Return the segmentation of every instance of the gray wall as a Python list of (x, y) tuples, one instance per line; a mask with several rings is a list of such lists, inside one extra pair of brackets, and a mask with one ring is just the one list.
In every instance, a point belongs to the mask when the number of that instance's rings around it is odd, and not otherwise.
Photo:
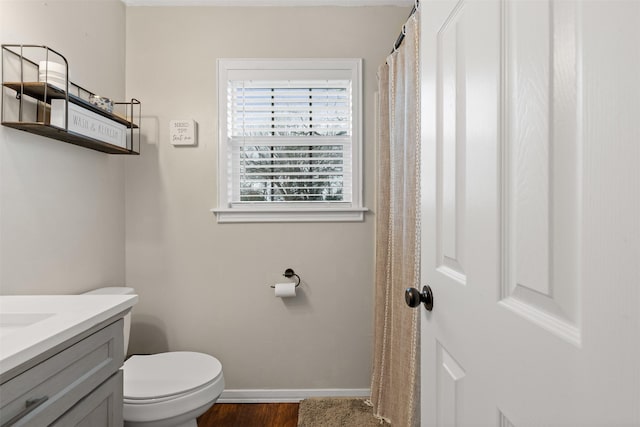
[[(364, 204), (371, 209), (375, 207), (375, 154), (374, 99), (377, 66), (384, 61), (410, 10), (396, 7), (250, 8), (216, 7), (170, 8), (131, 7), (127, 9), (127, 95), (143, 100), (144, 138), (141, 157), (126, 158), (126, 228), (127, 283), (137, 289), (141, 299), (134, 311), (131, 351), (141, 353), (168, 350), (196, 350), (216, 355), (223, 364), (228, 389), (353, 389), (369, 387), (371, 369), (375, 214), (370, 212), (363, 223), (218, 224), (210, 209), (216, 207), (217, 154), (216, 59), (222, 57), (364, 57)], [(173, 119), (195, 119), (199, 124), (199, 145), (195, 147), (172, 147), (168, 141), (168, 122)], [(304, 280), (297, 299), (276, 299), (268, 285), (284, 279), (280, 276), (287, 267), (294, 268)]]
[[(45, 294), (74, 293), (101, 286), (125, 283), (124, 159), (0, 126), (0, 294)], [(47, 45), (63, 54), (69, 62), (71, 80), (98, 93), (121, 100), (125, 92), (125, 6), (119, 1), (54, 1), (44, 2), (0, 1), (0, 42), (5, 43), (29, 43)]]

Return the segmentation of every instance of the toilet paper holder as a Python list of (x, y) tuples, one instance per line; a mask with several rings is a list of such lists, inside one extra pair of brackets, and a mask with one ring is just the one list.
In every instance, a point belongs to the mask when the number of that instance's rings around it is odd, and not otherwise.
[[(284, 273), (283, 276), (289, 278), (295, 276), (297, 280), (297, 282), (295, 285), (296, 288), (300, 285), (301, 281), (300, 276), (294, 272), (294, 270), (290, 268), (287, 268)], [(275, 289), (275, 285), (271, 285), (270, 287)]]

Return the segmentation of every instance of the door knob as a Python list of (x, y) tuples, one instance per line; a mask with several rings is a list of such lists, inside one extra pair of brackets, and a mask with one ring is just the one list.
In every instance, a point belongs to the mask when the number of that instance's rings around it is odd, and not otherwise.
[(422, 292), (415, 288), (407, 288), (405, 292), (405, 301), (408, 306), (413, 308), (418, 307), (421, 302), (428, 311), (432, 311), (434, 298), (430, 286), (426, 285), (422, 287)]

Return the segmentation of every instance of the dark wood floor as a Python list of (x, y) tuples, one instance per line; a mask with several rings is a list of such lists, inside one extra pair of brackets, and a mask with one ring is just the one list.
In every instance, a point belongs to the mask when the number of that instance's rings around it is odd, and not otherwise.
[(197, 419), (198, 427), (297, 427), (299, 403), (260, 403), (242, 404), (220, 403), (215, 405)]

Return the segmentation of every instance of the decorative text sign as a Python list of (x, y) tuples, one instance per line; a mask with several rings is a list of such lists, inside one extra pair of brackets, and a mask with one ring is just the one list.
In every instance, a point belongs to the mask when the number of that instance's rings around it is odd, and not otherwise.
[(192, 146), (197, 144), (196, 133), (195, 129), (197, 123), (193, 120), (170, 120), (170, 130), (169, 135), (171, 144), (176, 145), (188, 145)]
[[(127, 149), (126, 130), (125, 126), (72, 103), (68, 103), (69, 114), (68, 127), (67, 131), (72, 132), (107, 143)], [(51, 102), (51, 112), (50, 125), (65, 129), (65, 105), (66, 101), (63, 99), (53, 99)]]

